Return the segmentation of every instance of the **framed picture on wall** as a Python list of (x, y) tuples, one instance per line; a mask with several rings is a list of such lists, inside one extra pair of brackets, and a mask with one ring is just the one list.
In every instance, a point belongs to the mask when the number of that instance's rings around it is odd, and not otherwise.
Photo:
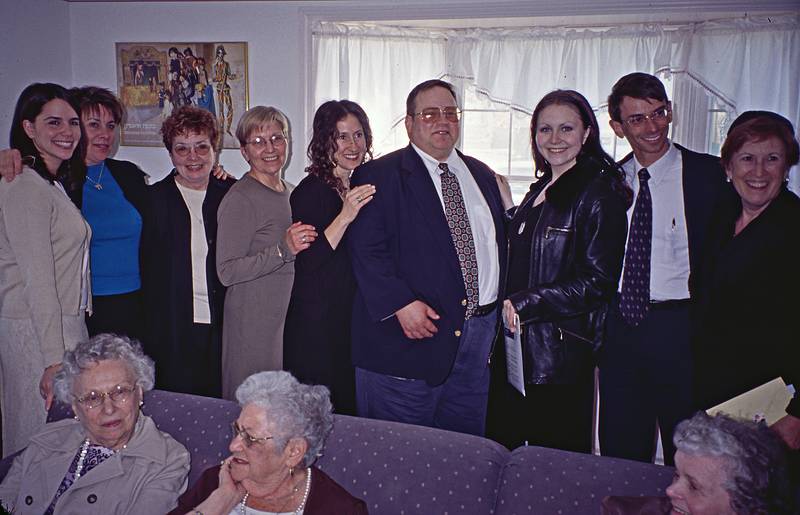
[(180, 42), (158, 43), (116, 43), (116, 59), (118, 94), (127, 110), (127, 118), (121, 129), (121, 144), (132, 146), (163, 146), (160, 130), (163, 121), (176, 108), (185, 105), (193, 105), (207, 110), (214, 114), (219, 123), (222, 148), (239, 148), (234, 133), (240, 117), (249, 107), (247, 42), (222, 42), (192, 43)]

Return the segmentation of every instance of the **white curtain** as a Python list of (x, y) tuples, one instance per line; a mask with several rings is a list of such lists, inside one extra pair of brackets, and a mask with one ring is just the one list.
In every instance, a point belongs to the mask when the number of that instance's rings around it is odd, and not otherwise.
[[(662, 24), (623, 25), (615, 27), (589, 28), (553, 27), (546, 28), (437, 30), (400, 28), (320, 22), (314, 29), (315, 105), (332, 98), (349, 98), (362, 104), (368, 112), (375, 133), (396, 148), (405, 144), (405, 133), (395, 124), (402, 119), (405, 97), (414, 84), (436, 76), (469, 83), (496, 100), (529, 113), (543, 95), (555, 88), (573, 88), (584, 94), (596, 109), (602, 108), (614, 82), (623, 75), (634, 71), (671, 73), (674, 79), (675, 121), (673, 139), (696, 151), (708, 150), (709, 108), (714, 103), (729, 113), (731, 119), (747, 109), (764, 109), (784, 114), (797, 128), (800, 124), (800, 15), (789, 15), (778, 18), (752, 18), (674, 26)], [(800, 189), (800, 178), (794, 172), (791, 177), (796, 191)]]

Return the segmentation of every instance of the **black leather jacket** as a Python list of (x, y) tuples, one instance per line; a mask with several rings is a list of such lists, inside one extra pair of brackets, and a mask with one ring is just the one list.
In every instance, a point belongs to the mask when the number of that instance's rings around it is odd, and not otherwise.
[[(533, 232), (528, 288), (511, 294), (509, 298), (520, 317), (522, 328), (525, 379), (528, 384), (570, 384), (594, 366), (593, 353), (598, 350), (602, 342), (608, 303), (617, 289), (622, 267), (627, 230), (626, 212), (629, 202), (621, 193), (612, 189), (612, 176), (608, 173), (597, 173), (597, 164), (579, 160), (578, 164), (566, 172), (548, 189), (539, 219)], [(515, 231), (525, 219), (534, 200), (549, 181), (549, 176), (532, 185), (510, 223), (510, 230)]]

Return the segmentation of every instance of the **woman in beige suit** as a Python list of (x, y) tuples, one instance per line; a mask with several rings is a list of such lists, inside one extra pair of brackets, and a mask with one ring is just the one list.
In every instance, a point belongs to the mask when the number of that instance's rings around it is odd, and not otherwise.
[(186, 489), (190, 458), (187, 450), (170, 436), (159, 431), (152, 420), (140, 412), (144, 391), (152, 389), (154, 382), (154, 362), (142, 352), (138, 343), (122, 336), (102, 334), (78, 344), (74, 351), (67, 351), (63, 357), (63, 366), (55, 380), (55, 392), (60, 401), (71, 405), (76, 417), (52, 423), (33, 436), (26, 450), (15, 459), (8, 474), (0, 485), (0, 501), (15, 514), (83, 514), (148, 515), (166, 513), (177, 505), (177, 498)]
[(52, 400), (52, 380), (60, 365), (64, 351), (86, 337), (85, 312), (90, 309), (91, 296), (88, 277), (88, 247), (91, 230), (64, 190), (79, 184), (77, 178), (83, 173), (84, 147), (79, 115), (66, 89), (59, 85), (36, 83), (27, 87), (19, 97), (14, 114), (11, 132), (11, 146), (20, 152), (26, 165), (21, 175), (12, 182), (0, 181), (0, 343), (0, 364), (2, 371), (2, 411), (3, 451), (7, 454), (26, 446), (29, 437), (45, 422), (46, 411)]

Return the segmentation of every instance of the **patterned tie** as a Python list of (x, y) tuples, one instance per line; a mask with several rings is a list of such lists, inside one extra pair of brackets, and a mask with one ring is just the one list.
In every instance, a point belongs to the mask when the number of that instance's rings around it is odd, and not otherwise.
[(445, 210), (445, 214), (458, 257), (466, 292), (467, 302), (466, 319), (472, 315), (479, 302), (479, 292), (478, 269), (474, 242), (470, 224), (461, 190), (457, 178), (450, 170), (446, 163), (440, 163), (439, 168), (443, 171), (440, 175), (442, 187), (442, 193)]
[(650, 174), (646, 168), (642, 168), (638, 173), (640, 185), (629, 229), (629, 237), (626, 250), (624, 271), (620, 304), (620, 309), (623, 317), (629, 325), (636, 326), (642, 321), (648, 312), (650, 300), (650, 276), (652, 233), (652, 200), (648, 184)]

